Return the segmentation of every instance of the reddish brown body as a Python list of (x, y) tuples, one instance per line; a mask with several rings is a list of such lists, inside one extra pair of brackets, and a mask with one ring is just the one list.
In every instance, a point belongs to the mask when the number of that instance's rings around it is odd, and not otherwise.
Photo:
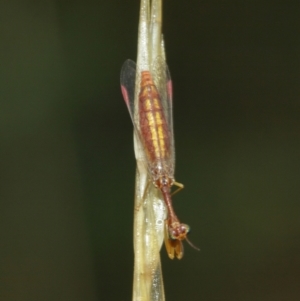
[(171, 149), (170, 140), (170, 132), (164, 113), (159, 94), (149, 71), (143, 71), (141, 74), (141, 84), (139, 98), (139, 118), (141, 134), (149, 160), (154, 164), (158, 164), (161, 162), (168, 161)]
[[(121, 87), (124, 99), (132, 119), (136, 132), (143, 146), (147, 161), (149, 172), (154, 185), (161, 191), (168, 213), (167, 219), (165, 221), (165, 243), (169, 257), (173, 259), (175, 255), (179, 260), (183, 255), (183, 249), (182, 240), (185, 240), (192, 245), (189, 241), (187, 237), (189, 230), (189, 226), (180, 222), (176, 215), (172, 205), (172, 200), (170, 190), (173, 184), (179, 187), (177, 191), (183, 188), (182, 184), (175, 182), (174, 177), (174, 148), (172, 126), (172, 86), (169, 73), (164, 63), (157, 69), (166, 74), (161, 77), (158, 73), (156, 80), (159, 81), (159, 90), (156, 86), (150, 71), (142, 71), (139, 75), (134, 62), (127, 60), (124, 64), (121, 73)], [(136, 82), (140, 83), (138, 98), (138, 104), (135, 103)], [(138, 112), (134, 112), (137, 108)]]
[(139, 98), (139, 124), (142, 141), (144, 145), (144, 148), (150, 164), (150, 170), (153, 177), (154, 183), (161, 191), (168, 210), (168, 218), (166, 221), (166, 230), (165, 241), (168, 253), (170, 258), (174, 259), (174, 251), (179, 259), (183, 256), (183, 249), (181, 240), (186, 239), (186, 236), (189, 230), (189, 225), (181, 224), (175, 213), (172, 205), (172, 201), (170, 193), (170, 189), (174, 182), (173, 175), (170, 171), (171, 157), (171, 134), (161, 102), (160, 96), (149, 71), (143, 71), (141, 74), (141, 80)]

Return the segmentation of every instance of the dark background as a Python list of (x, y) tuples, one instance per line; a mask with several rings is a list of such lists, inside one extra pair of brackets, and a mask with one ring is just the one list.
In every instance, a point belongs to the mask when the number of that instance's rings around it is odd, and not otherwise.
[[(133, 265), (132, 229), (135, 168), (131, 122), (120, 92), (119, 75), (122, 63), (128, 58), (136, 59), (139, 0), (110, 1), (22, 1), (0, 1), (0, 301), (131, 300)], [(185, 257), (180, 261), (170, 261), (162, 248), (162, 256), (166, 300), (221, 300), (225, 301), (300, 300), (300, 183), (300, 91), (299, 87), (300, 73), (300, 1), (232, 1), (166, 0), (164, 4), (164, 30), (168, 60), (174, 84), (174, 114), (176, 149), (176, 179), (185, 184), (186, 189), (175, 197), (175, 207), (181, 219), (192, 226), (191, 241), (202, 249), (199, 253), (185, 244)]]

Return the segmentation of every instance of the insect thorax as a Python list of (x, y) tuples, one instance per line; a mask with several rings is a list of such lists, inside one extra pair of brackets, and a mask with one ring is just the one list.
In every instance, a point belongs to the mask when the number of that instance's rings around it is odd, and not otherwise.
[(150, 167), (150, 171), (153, 181), (154, 185), (159, 188), (166, 187), (170, 187), (173, 185), (174, 181), (173, 173), (173, 169), (164, 162), (158, 161)]

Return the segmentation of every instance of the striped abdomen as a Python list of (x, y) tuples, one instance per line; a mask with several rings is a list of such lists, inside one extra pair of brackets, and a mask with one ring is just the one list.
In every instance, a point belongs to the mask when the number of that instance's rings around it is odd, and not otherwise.
[(147, 155), (151, 163), (166, 161), (170, 156), (170, 134), (168, 126), (161, 103), (161, 100), (157, 89), (152, 79), (149, 71), (143, 71), (141, 74), (141, 84), (139, 98), (139, 114), (140, 130)]

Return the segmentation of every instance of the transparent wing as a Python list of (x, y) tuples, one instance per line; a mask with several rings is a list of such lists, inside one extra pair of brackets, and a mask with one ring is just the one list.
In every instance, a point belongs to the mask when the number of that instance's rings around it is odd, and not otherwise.
[(124, 63), (121, 70), (120, 80), (121, 82), (121, 89), (123, 96), (125, 102), (132, 120), (134, 124), (134, 107), (135, 89), (136, 69), (136, 65), (134, 61), (127, 59)]
[(157, 87), (161, 100), (162, 105), (167, 122), (170, 133), (171, 153), (171, 162), (173, 167), (175, 167), (175, 158), (174, 145), (173, 122), (173, 116), (172, 87), (172, 83), (170, 73), (167, 65), (163, 56), (158, 56), (154, 61), (152, 65), (151, 72), (156, 87)]
[[(171, 128), (172, 128), (173, 123), (172, 110), (172, 87), (170, 73), (167, 65), (163, 57), (162, 56), (158, 56), (154, 61), (151, 72), (152, 74), (155, 85), (157, 88), (161, 98), (161, 100), (170, 129)], [(173, 133), (173, 128), (172, 131)]]
[(147, 160), (144, 150), (138, 125), (138, 120), (139, 116), (136, 116), (135, 111), (135, 106), (134, 102), (136, 95), (140, 91), (135, 91), (136, 81), (140, 82), (140, 78), (139, 71), (137, 75), (136, 69), (137, 70), (135, 62), (131, 60), (126, 60), (122, 66), (120, 79), (121, 83), (121, 90), (133, 124), (136, 135), (135, 136), (136, 140), (134, 144), (135, 151), (135, 155), (137, 160)]

